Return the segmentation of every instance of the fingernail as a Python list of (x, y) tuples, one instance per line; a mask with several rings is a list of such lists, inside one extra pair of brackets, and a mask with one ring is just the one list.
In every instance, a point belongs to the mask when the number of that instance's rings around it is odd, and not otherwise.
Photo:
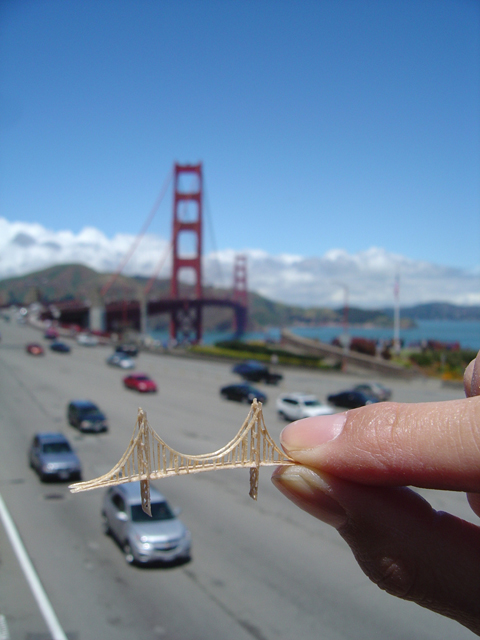
[(280, 440), (285, 449), (290, 451), (310, 449), (333, 440), (339, 436), (342, 431), (346, 421), (347, 413), (339, 413), (337, 414), (307, 418), (294, 422), (285, 427), (280, 435)]
[(300, 466), (282, 467), (277, 469), (272, 476), (272, 481), (279, 490), (301, 508), (320, 520), (337, 529), (343, 526), (347, 520), (347, 514), (341, 505), (329, 494), (330, 488), (327, 477), (312, 469)]

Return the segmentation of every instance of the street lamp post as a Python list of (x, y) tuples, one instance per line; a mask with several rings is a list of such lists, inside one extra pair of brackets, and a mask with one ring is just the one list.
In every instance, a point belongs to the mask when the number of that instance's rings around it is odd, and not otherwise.
[(343, 348), (343, 353), (341, 369), (342, 371), (346, 371), (347, 367), (347, 356), (349, 348), (350, 343), (349, 332), (349, 288), (346, 284), (340, 283), (336, 283), (344, 290), (343, 324), (343, 333), (340, 338), (340, 342)]
[(400, 315), (399, 292), (400, 285), (398, 272), (395, 278), (394, 291), (394, 351), (396, 355), (400, 355)]

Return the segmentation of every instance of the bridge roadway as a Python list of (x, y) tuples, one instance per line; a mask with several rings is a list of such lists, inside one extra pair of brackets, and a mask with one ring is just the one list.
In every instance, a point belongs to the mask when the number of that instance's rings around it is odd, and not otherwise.
[[(126, 565), (117, 545), (101, 533), (99, 516), (102, 494), (96, 491), (72, 495), (64, 484), (42, 484), (26, 464), (26, 449), (34, 431), (57, 429), (69, 435), (83, 462), (86, 480), (106, 472), (118, 461), (130, 439), (139, 404), (145, 409), (153, 428), (174, 448), (185, 453), (208, 453), (222, 446), (236, 433), (247, 413), (247, 406), (220, 400), (218, 387), (234, 379), (227, 364), (141, 353), (138, 368), (149, 373), (159, 382), (159, 394), (143, 397), (122, 388), (122, 372), (105, 366), (106, 347), (88, 348), (74, 345), (70, 356), (49, 352), (38, 360), (24, 353), (25, 342), (42, 339), (34, 329), (1, 322), (0, 355), (0, 492), (13, 518), (57, 616), (68, 637), (77, 640), (158, 640), (293, 640), (403, 640), (410, 637), (419, 640), (465, 640), (475, 636), (453, 622), (414, 605), (394, 599), (372, 586), (360, 571), (345, 544), (332, 529), (296, 509), (269, 483), (270, 469), (261, 469), (258, 503), (248, 497), (248, 470), (221, 471), (158, 481), (157, 486), (175, 506), (182, 507), (182, 518), (193, 533), (193, 560), (176, 568), (141, 569)], [(0, 611), (6, 618), (11, 638), (47, 638), (45, 626), (0, 526)], [(264, 387), (269, 397), (264, 413), (268, 429), (276, 442), (283, 424), (275, 415), (274, 399), (283, 390), (303, 390), (324, 396), (359, 379), (353, 376), (287, 369), (281, 388)], [(101, 405), (109, 417), (111, 429), (106, 435), (80, 435), (65, 423), (65, 408), (69, 399), (87, 396)], [(436, 381), (393, 381), (394, 397), (401, 402), (461, 398), (461, 390), (443, 389)], [(437, 507), (471, 518), (463, 495), (428, 492)]]
[(192, 314), (197, 317), (207, 307), (221, 307), (231, 309), (233, 313), (235, 330), (241, 333), (245, 332), (247, 321), (247, 308), (240, 302), (226, 298), (202, 297), (204, 298), (165, 298), (149, 300), (143, 304), (138, 300), (111, 301), (98, 311), (104, 313), (103, 326), (92, 326), (91, 307), (84, 302), (73, 300), (56, 303), (51, 305), (59, 314), (58, 320), (64, 324), (75, 324), (93, 329), (101, 329), (110, 332), (119, 331), (126, 326), (141, 330), (142, 323), (147, 317), (168, 314), (172, 318), (181, 318), (182, 313)]

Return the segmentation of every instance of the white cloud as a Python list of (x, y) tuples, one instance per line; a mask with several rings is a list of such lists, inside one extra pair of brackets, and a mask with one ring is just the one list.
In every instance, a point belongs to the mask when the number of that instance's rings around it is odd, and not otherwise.
[[(346, 287), (351, 305), (367, 308), (389, 306), (393, 305), (393, 286), (396, 273), (400, 276), (400, 302), (405, 305), (434, 301), (445, 301), (457, 304), (480, 304), (480, 269), (477, 265), (472, 271), (413, 260), (407, 257), (389, 253), (384, 248), (373, 247), (355, 254), (349, 254), (341, 248), (333, 248), (320, 257), (305, 257), (294, 255), (269, 255), (264, 250), (256, 248), (245, 250), (248, 261), (248, 288), (272, 299), (292, 304), (318, 306), (338, 306), (343, 304)], [(98, 229), (87, 227), (75, 234), (67, 230), (56, 232), (46, 229), (39, 224), (12, 222), (0, 217), (0, 279), (21, 275), (57, 264), (81, 263), (101, 272), (114, 272), (130, 252), (135, 242), (135, 236), (118, 234), (109, 239)], [(142, 275), (150, 277), (163, 260), (160, 277), (168, 277), (170, 270), (169, 240), (153, 235), (146, 235), (122, 271), (128, 275)], [(204, 282), (231, 288), (233, 281), (233, 268), (236, 252), (231, 249), (225, 249), (204, 256)]]

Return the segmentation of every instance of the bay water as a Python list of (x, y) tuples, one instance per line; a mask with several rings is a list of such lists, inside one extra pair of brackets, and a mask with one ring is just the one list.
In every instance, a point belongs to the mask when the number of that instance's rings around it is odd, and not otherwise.
[[(473, 321), (427, 320), (417, 320), (414, 328), (400, 330), (400, 338), (406, 346), (420, 343), (426, 340), (433, 340), (445, 343), (453, 343), (458, 342), (463, 349), (480, 350), (480, 322)], [(312, 327), (289, 327), (290, 331), (300, 336), (316, 339), (329, 344), (333, 339), (342, 335), (344, 331), (343, 326), (335, 326), (328, 325)], [(361, 337), (374, 340), (387, 341), (393, 339), (393, 328), (351, 326), (348, 331), (349, 337)], [(281, 330), (275, 327), (271, 327), (262, 331), (244, 333), (243, 340), (264, 340), (277, 341), (280, 337)], [(234, 334), (226, 332), (207, 332), (203, 338), (203, 344), (213, 344), (219, 341), (232, 339)], [(150, 331), (150, 336), (163, 342), (168, 340), (168, 331)]]

